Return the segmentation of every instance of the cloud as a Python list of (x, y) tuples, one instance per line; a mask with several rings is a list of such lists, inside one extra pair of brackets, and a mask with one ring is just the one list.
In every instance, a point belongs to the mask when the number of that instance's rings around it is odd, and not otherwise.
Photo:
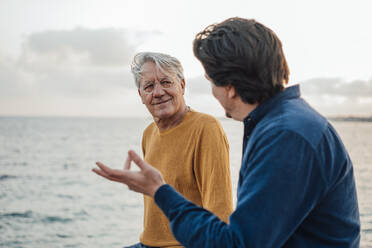
[(83, 64), (88, 64), (102, 66), (122, 65), (130, 62), (136, 47), (146, 38), (146, 34), (137, 32), (132, 32), (127, 30), (110, 28), (94, 29), (80, 28), (70, 30), (54, 30), (34, 33), (27, 37), (23, 45), (23, 55), (22, 60), (29, 62), (35, 59), (48, 59), (49, 61), (57, 64), (66, 62), (77, 61)]
[(132, 77), (129, 72), (114, 68), (108, 69), (85, 67), (73, 70), (63, 67), (59, 67), (47, 72), (43, 75), (39, 73), (26, 72), (18, 67), (15, 61), (0, 61), (0, 115), (31, 115), (84, 116), (146, 116), (147, 112), (140, 102)]
[(362, 80), (356, 80), (349, 82), (343, 80), (338, 78), (315, 78), (313, 79), (307, 80), (301, 83), (302, 89), (307, 94), (323, 94), (343, 96), (348, 98), (355, 97), (372, 97), (372, 78), (366, 81)]
[[(79, 113), (83, 115), (88, 111), (90, 116), (97, 110), (97, 115), (113, 115), (125, 112), (133, 112), (138, 103), (132, 101), (138, 97), (130, 70), (130, 62), (138, 46), (143, 42), (157, 34), (156, 32), (136, 32), (127, 30), (110, 28), (100, 29), (75, 28), (71, 30), (55, 30), (33, 33), (26, 37), (23, 43), (22, 52), (19, 58), (8, 58), (0, 50), (0, 114), (38, 114), (57, 115), (69, 113)], [(106, 103), (108, 107), (98, 106), (96, 102)], [(144, 108), (133, 114), (143, 113)], [(122, 103), (124, 108), (120, 108), (118, 103)]]
[[(158, 34), (157, 32), (136, 32), (124, 29), (104, 28), (98, 29), (76, 28), (69, 30), (53, 30), (33, 33), (25, 37), (22, 47), (21, 55), (17, 58), (7, 57), (5, 52), (0, 52), (0, 114), (12, 114), (19, 115), (23, 114), (62, 115), (122, 115), (149, 115), (139, 100), (131, 73), (129, 64), (136, 50), (144, 42), (148, 41)], [(356, 114), (372, 114), (372, 80), (356, 80), (347, 82), (339, 78), (314, 78), (302, 82), (301, 86), (304, 98), (322, 113), (335, 115)], [(197, 110), (222, 114), (223, 111), (211, 95), (210, 83), (202, 76), (186, 79), (186, 96), (188, 103)]]
[[(362, 80), (346, 81), (339, 78), (313, 78), (300, 83), (303, 97), (316, 109), (324, 115), (372, 115), (372, 79), (368, 80)], [(186, 79), (186, 83), (188, 103), (195, 105), (192, 103), (198, 102), (198, 109), (206, 111), (221, 114), (221, 109), (217, 108), (212, 108), (213, 104), (217, 103), (210, 98), (212, 98), (210, 84), (203, 76), (193, 77), (195, 78)]]
[(307, 80), (301, 83), (301, 87), (304, 98), (308, 100), (313, 106), (321, 112), (327, 115), (372, 115), (372, 79), (368, 80), (356, 80), (348, 82), (338, 78), (315, 78), (313, 79)]
[[(372, 115), (372, 79), (368, 80), (360, 80), (346, 81), (339, 78), (313, 78), (300, 83), (303, 97), (316, 109), (324, 115)], [(211, 111), (215, 113), (221, 114), (220, 109), (216, 108), (211, 109), (212, 104), (210, 104), (215, 102), (211, 99), (211, 91), (209, 83), (203, 76), (199, 76), (186, 80), (188, 102), (191, 103), (199, 101), (198, 107), (202, 110)]]

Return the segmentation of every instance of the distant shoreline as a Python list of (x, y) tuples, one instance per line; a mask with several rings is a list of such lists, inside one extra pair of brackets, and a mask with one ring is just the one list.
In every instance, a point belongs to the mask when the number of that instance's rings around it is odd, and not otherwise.
[(355, 116), (330, 116), (326, 118), (331, 121), (342, 122), (372, 122), (372, 116), (367, 117)]
[[(15, 116), (7, 115), (0, 115), (0, 119), (8, 118), (12, 118), (17, 119), (17, 118), (36, 119), (132, 119), (150, 121), (153, 119), (149, 116), (142, 117), (136, 116), (138, 117), (132, 116), (124, 117), (117, 116), (119, 117), (111, 116), (101, 116), (103, 117), (95, 116), (27, 116), (13, 115)], [(338, 122), (372, 122), (372, 116), (325, 116), (328, 120)], [(219, 120), (232, 120), (230, 119), (225, 117), (219, 116), (215, 116)]]
[[(324, 116), (328, 119), (326, 120), (337, 122), (372, 122), (372, 116)], [(218, 120), (232, 120), (225, 117), (217, 117)]]

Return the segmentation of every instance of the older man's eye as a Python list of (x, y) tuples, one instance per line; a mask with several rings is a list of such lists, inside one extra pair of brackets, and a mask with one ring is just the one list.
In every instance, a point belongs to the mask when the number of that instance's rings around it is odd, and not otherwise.
[(144, 87), (144, 91), (149, 92), (151, 92), (153, 90), (154, 86), (154, 84), (149, 84)]
[(161, 84), (163, 88), (168, 88), (172, 86), (173, 82), (169, 81), (162, 81)]

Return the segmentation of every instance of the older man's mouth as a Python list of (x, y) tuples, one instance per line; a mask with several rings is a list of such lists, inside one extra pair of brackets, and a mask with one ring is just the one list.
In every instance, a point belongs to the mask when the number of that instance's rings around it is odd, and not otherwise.
[(152, 103), (152, 105), (159, 105), (170, 101), (172, 99), (168, 99), (163, 101)]

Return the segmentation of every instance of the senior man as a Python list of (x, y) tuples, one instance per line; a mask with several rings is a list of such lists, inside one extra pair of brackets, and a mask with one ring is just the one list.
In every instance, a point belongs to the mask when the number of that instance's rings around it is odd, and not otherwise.
[[(154, 121), (145, 130), (143, 134), (142, 145), (144, 160), (159, 170), (167, 182), (191, 201), (200, 206), (209, 210), (218, 216), (222, 221), (226, 222), (233, 209), (229, 162), (229, 145), (223, 129), (217, 120), (209, 115), (197, 112), (186, 105), (184, 97), (185, 87), (185, 81), (182, 67), (178, 59), (165, 54), (148, 52), (136, 54), (131, 67), (141, 100), (151, 114)], [(156, 205), (152, 197), (144, 196), (144, 228), (140, 238), (140, 243), (128, 247), (179, 247), (180, 245), (172, 235), (167, 218)]]
[[(213, 94), (224, 108), (227, 116), (244, 123), (243, 155), (238, 184), (237, 207), (230, 217), (228, 223), (223, 223), (211, 213), (187, 200), (163, 179), (160, 173), (131, 150), (128, 155), (127, 166), (133, 160), (140, 168), (141, 172), (117, 171), (100, 164), (98, 172), (104, 177), (108, 177), (128, 185), (131, 189), (154, 197), (157, 204), (169, 219), (174, 235), (180, 243), (187, 247), (305, 247), (359, 247), (360, 229), (358, 204), (352, 163), (340, 138), (330, 123), (307, 104), (300, 96), (299, 85), (285, 87), (289, 78), (289, 71), (280, 40), (273, 31), (252, 19), (232, 18), (220, 23), (211, 25), (197, 35), (194, 41), (194, 54), (201, 62), (205, 70), (206, 78), (210, 81)], [(184, 163), (179, 159), (178, 164)]]

